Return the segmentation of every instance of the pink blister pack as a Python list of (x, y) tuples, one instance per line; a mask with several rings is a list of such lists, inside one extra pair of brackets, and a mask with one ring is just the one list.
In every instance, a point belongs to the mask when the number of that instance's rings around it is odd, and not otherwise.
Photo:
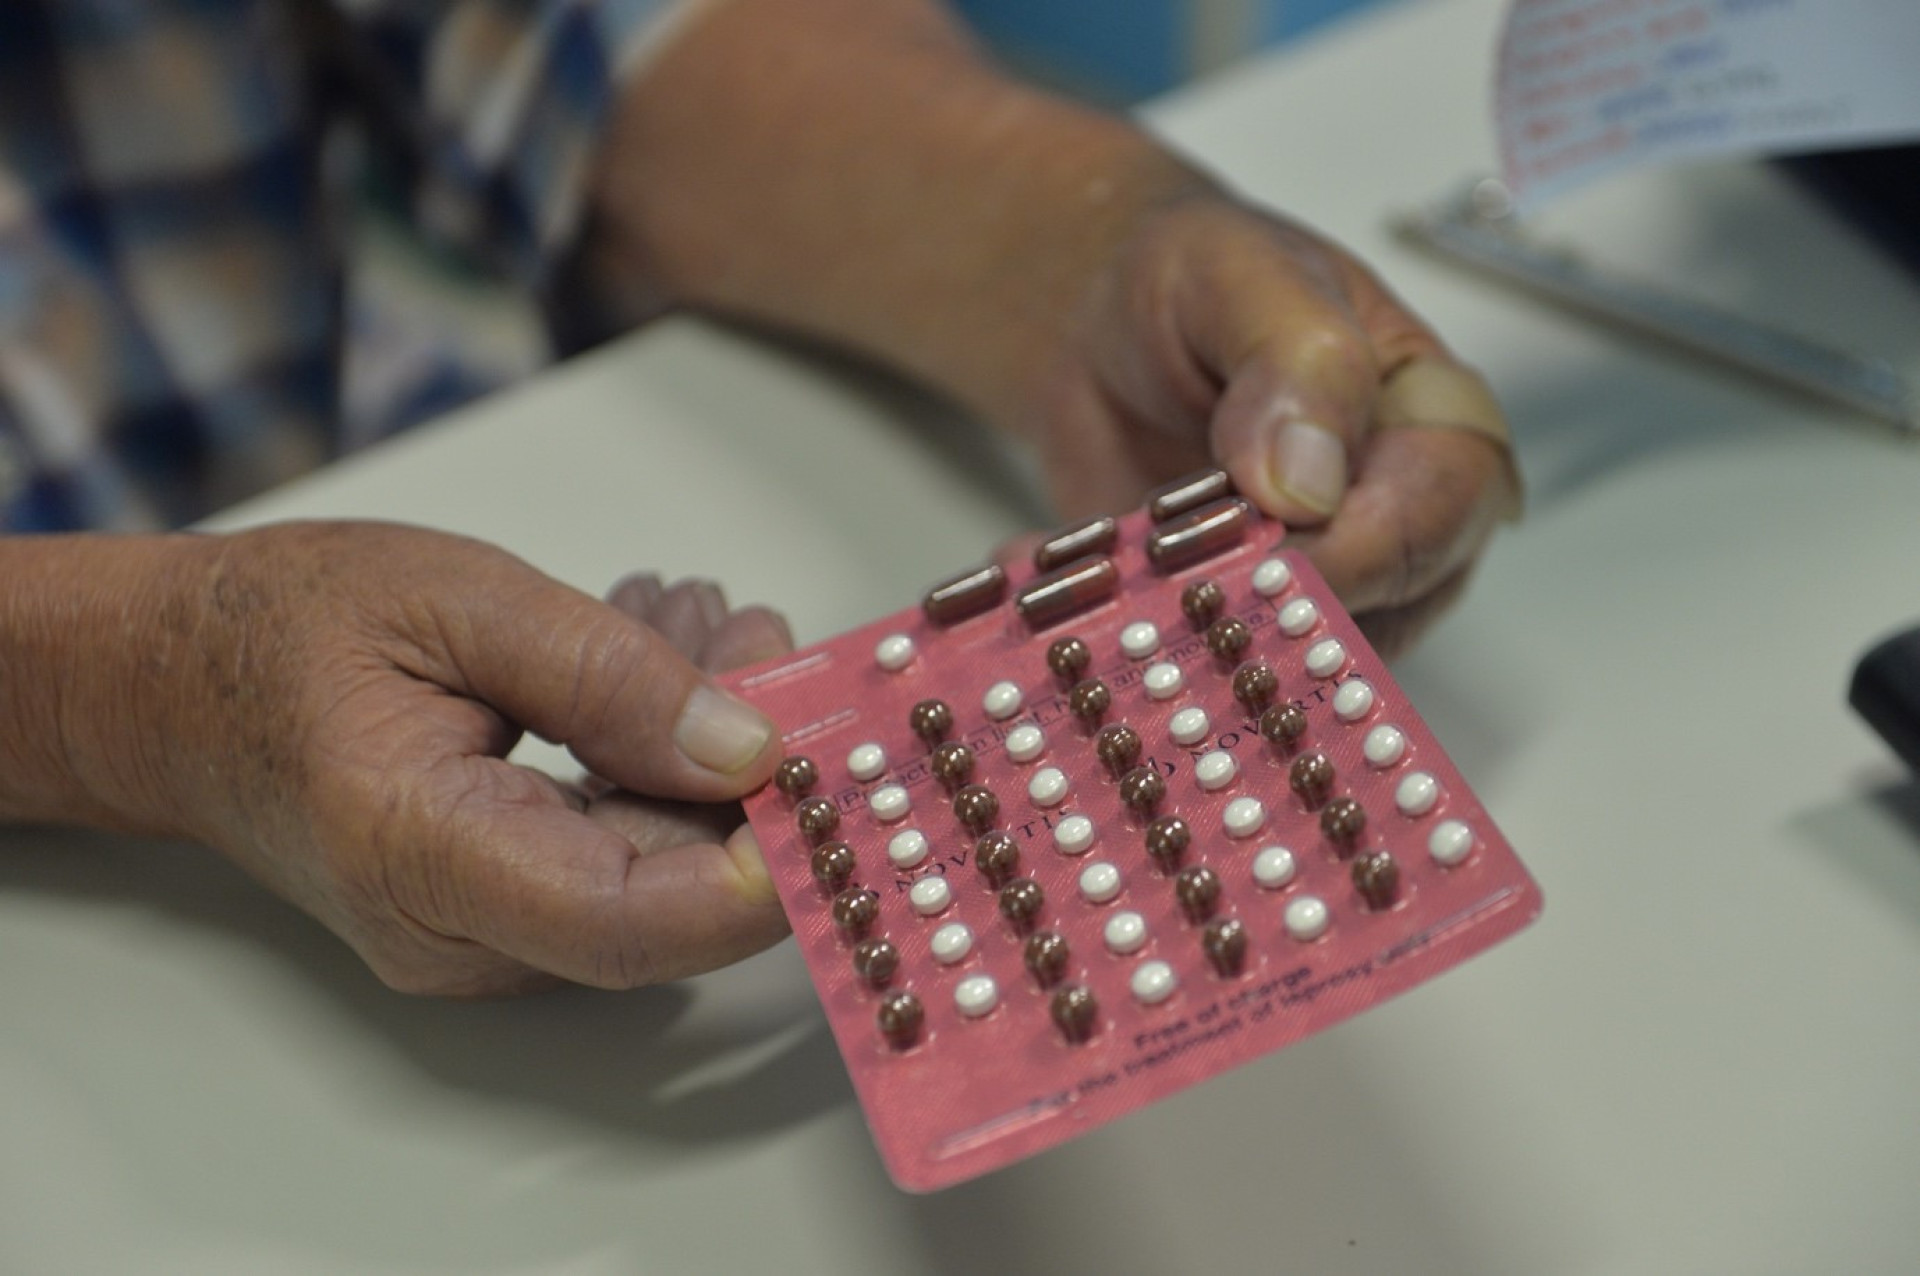
[(1158, 489), (1142, 511), (1062, 529), (1018, 567), (986, 566), (934, 587), (919, 605), (727, 680), (780, 725), (788, 754), (774, 783), (745, 802), (884, 1163), (903, 1189), (934, 1191), (1034, 1154), (1243, 1062), (1285, 1047), (1432, 977), (1526, 925), (1541, 909), (1538, 887), (1320, 576), (1216, 470)]

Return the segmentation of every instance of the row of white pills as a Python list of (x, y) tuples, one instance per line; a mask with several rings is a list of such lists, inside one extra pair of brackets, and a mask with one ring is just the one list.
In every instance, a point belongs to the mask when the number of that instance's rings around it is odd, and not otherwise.
[[(1435, 827), (1428, 840), (1429, 856), (1446, 867), (1463, 861), (1475, 846), (1472, 831), (1463, 821), (1448, 820)], [(1272, 845), (1262, 848), (1252, 860), (1251, 872), (1257, 884), (1268, 889), (1280, 889), (1293, 880), (1297, 862), (1288, 847)], [(930, 874), (917, 880), (909, 890), (909, 904), (919, 916), (936, 916), (946, 911), (953, 901), (952, 888), (943, 874)], [(1101, 860), (1085, 867), (1078, 880), (1081, 893), (1091, 903), (1107, 903), (1119, 895), (1123, 882), (1119, 868)], [(916, 830), (909, 830), (894, 838), (888, 853), (895, 863), (908, 868), (925, 860), (928, 840)], [(1116, 933), (1124, 937), (1134, 925), (1145, 926), (1136, 913), (1117, 914), (1108, 927), (1109, 946), (1117, 952), (1131, 952), (1133, 948), (1113, 946)], [(962, 947), (952, 960), (966, 955)], [(936, 960), (941, 957), (936, 943)]]
[[(1154, 959), (1140, 963), (1131, 974), (1129, 984), (1134, 997), (1143, 1004), (1151, 1005), (1166, 1001), (1178, 988), (1178, 977), (1170, 963)], [(954, 1002), (962, 1016), (972, 1019), (984, 1018), (1000, 1004), (1000, 989), (992, 976), (982, 973), (963, 978), (954, 988)]]

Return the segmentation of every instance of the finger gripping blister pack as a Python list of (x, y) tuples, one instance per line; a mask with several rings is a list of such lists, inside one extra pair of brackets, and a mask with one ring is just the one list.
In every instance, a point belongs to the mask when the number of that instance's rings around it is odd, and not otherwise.
[(1159, 489), (1144, 510), (1059, 531), (1021, 568), (982, 567), (933, 588), (921, 605), (729, 679), (780, 725), (788, 753), (775, 782), (745, 804), (885, 1163), (901, 1187), (929, 1191), (998, 1168), (1345, 1019), (1454, 965), (1527, 924), (1540, 910), (1537, 886), (1313, 567), (1215, 471)]

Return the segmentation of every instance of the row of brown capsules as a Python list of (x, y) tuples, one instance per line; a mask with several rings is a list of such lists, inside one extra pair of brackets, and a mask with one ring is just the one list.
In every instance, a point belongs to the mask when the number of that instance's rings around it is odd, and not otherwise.
[[(1119, 573), (1111, 558), (1118, 544), (1119, 524), (1113, 517), (1102, 515), (1085, 519), (1051, 535), (1034, 550), (1033, 562), (1038, 575), (1015, 598), (1016, 611), (1031, 630), (1041, 630), (1101, 603), (1118, 591)], [(1174, 571), (1240, 543), (1252, 519), (1251, 507), (1235, 494), (1231, 479), (1224, 470), (1209, 469), (1182, 478), (1149, 492), (1147, 507), (1154, 526), (1145, 550), (1156, 571)], [(934, 625), (948, 627), (993, 609), (1005, 599), (1009, 577), (999, 564), (987, 564), (938, 583), (922, 597), (923, 612)]]

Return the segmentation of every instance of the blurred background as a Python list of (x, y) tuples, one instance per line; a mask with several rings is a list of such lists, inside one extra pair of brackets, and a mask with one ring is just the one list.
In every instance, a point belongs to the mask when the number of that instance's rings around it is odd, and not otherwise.
[(1270, 48), (1307, 35), (1358, 10), (1403, 0), (1099, 0), (953, 0), (955, 5), (1009, 63), (1054, 86), (1105, 104), (1123, 105), (1160, 93), (1256, 50)]

